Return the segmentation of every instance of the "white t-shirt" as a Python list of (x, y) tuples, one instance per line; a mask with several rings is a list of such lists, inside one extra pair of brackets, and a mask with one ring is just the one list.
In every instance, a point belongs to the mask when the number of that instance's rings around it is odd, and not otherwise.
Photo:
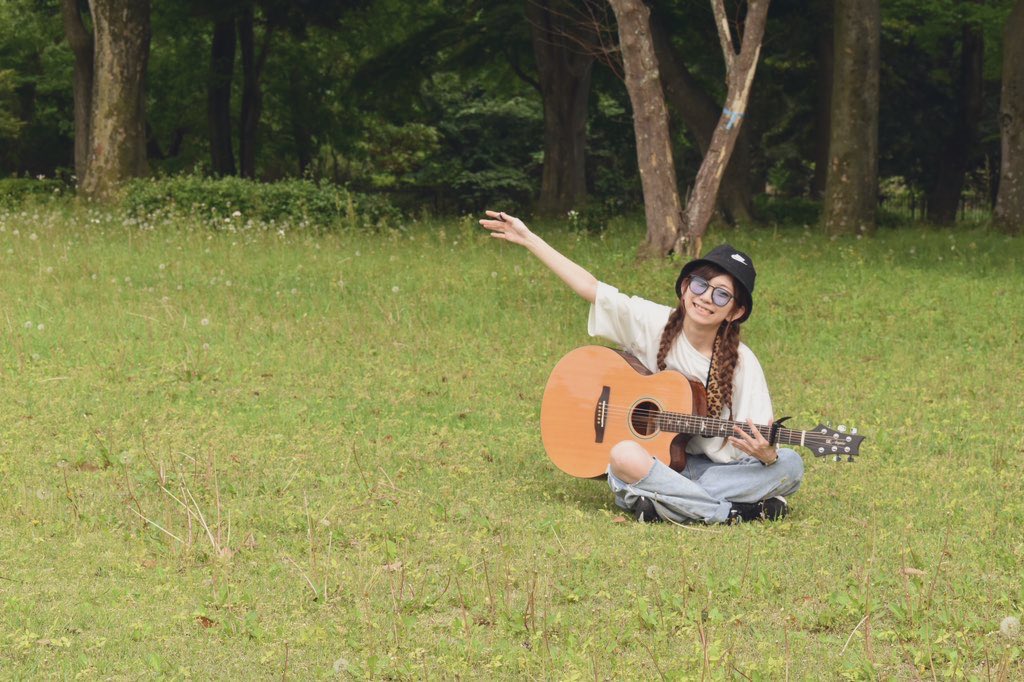
[[(599, 282), (595, 303), (591, 306), (588, 322), (588, 333), (592, 336), (602, 337), (620, 345), (628, 352), (636, 356), (647, 369), (653, 372), (657, 371), (657, 355), (663, 330), (673, 309), (638, 297), (629, 297), (607, 284)], [(740, 342), (733, 386), (732, 406), (736, 414), (732, 417), (730, 407), (726, 405), (721, 418), (743, 421), (749, 418), (759, 425), (771, 424), (773, 413), (770, 396), (762, 368), (752, 351), (744, 344)], [(678, 371), (690, 379), (705, 383), (710, 365), (710, 359), (705, 357), (691, 345), (684, 334), (680, 332), (666, 356), (666, 368)], [(695, 436), (690, 439), (686, 449), (690, 454), (703, 453), (715, 462), (726, 463), (748, 456), (728, 443), (725, 438), (707, 438)]]

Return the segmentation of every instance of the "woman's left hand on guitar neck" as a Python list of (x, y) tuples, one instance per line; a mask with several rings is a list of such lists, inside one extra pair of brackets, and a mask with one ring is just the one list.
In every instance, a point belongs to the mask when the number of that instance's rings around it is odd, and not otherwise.
[(733, 427), (736, 435), (729, 437), (729, 441), (733, 446), (758, 460), (766, 465), (773, 465), (778, 459), (778, 452), (776, 447), (768, 442), (763, 435), (757, 428), (752, 419), (748, 419), (747, 422), (750, 428), (750, 433), (743, 430), (738, 426)]

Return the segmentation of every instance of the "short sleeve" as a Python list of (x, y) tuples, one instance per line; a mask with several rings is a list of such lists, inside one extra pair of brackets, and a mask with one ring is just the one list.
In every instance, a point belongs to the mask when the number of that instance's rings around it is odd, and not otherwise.
[(590, 309), (588, 321), (588, 333), (592, 336), (604, 338), (618, 344), (625, 350), (636, 356), (649, 370), (656, 371), (656, 360), (662, 332), (671, 312), (669, 307), (637, 297), (631, 297), (621, 293), (615, 287), (599, 282), (595, 299)]

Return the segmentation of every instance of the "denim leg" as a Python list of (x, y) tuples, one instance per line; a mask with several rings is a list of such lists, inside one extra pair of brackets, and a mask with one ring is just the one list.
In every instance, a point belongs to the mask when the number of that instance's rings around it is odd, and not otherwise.
[(802, 457), (792, 449), (779, 448), (779, 462), (771, 466), (765, 466), (751, 456), (728, 464), (717, 464), (695, 455), (692, 469), (688, 459), (687, 474), (697, 475), (695, 480), (708, 494), (717, 499), (748, 503), (755, 502), (775, 496), (783, 496), (795, 493), (801, 484), (804, 469)]
[(698, 520), (708, 523), (714, 523), (726, 521), (732, 504), (710, 494), (698, 483), (671, 469), (658, 460), (652, 458), (652, 465), (647, 475), (635, 483), (628, 484), (615, 477), (609, 469), (607, 480), (615, 496), (616, 504), (623, 509), (632, 510), (639, 497), (646, 497), (652, 501), (659, 515), (679, 523)]

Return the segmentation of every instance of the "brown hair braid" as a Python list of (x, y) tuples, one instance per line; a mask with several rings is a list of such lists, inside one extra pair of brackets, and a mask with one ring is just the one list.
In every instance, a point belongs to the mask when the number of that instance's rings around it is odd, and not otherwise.
[[(719, 329), (714, 342), (707, 389), (709, 416), (716, 417), (721, 416), (726, 406), (731, 407), (734, 374), (738, 363), (738, 351), (740, 340), (740, 324), (729, 321), (722, 324)], [(670, 315), (662, 333), (657, 358), (657, 366), (660, 371), (666, 368), (665, 360), (669, 350), (682, 330), (685, 313), (681, 299), (679, 305)], [(691, 276), (701, 276), (708, 280), (725, 273), (714, 265), (704, 265), (692, 272)], [(736, 287), (736, 305), (749, 308), (748, 296), (742, 287)], [(689, 283), (684, 282), (684, 289)]]

